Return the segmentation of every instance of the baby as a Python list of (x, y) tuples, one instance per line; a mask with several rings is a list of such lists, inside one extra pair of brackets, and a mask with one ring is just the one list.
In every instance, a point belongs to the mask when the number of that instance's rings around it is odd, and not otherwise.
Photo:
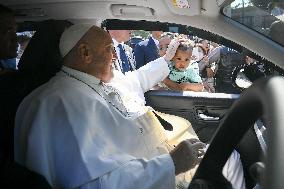
[(195, 83), (202, 83), (202, 79), (199, 75), (199, 71), (198, 64), (194, 63), (191, 59), (193, 47), (189, 42), (181, 42), (177, 50), (175, 55), (171, 61), (170, 71), (169, 75), (169, 79), (175, 82), (180, 83), (186, 82)]

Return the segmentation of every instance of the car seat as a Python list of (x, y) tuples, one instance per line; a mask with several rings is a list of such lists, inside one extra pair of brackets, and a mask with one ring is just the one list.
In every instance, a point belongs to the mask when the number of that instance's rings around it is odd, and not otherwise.
[(29, 188), (46, 188), (41, 186), (35, 187), (30, 187), (31, 183), (28, 178), (27, 181), (19, 179), (25, 175), (29, 178), (31, 177), (35, 179), (35, 183), (37, 183), (38, 179), (44, 180), (44, 178), (31, 172), (25, 168), (13, 162), (14, 144), (13, 145), (14, 137), (14, 120), (17, 109), (22, 100), (32, 91), (36, 88), (49, 80), (54, 74), (60, 70), (62, 63), (62, 59), (60, 54), (58, 45), (59, 43), (60, 37), (65, 28), (71, 25), (71, 23), (67, 21), (51, 20), (47, 20), (35, 24), (35, 28), (36, 32), (28, 45), (21, 58), (18, 65), (18, 71), (0, 75), (0, 91), (1, 89), (0, 98), (0, 118), (1, 122), (0, 129), (0, 163), (1, 173), (0, 182), (6, 186), (16, 184), (13, 182), (18, 182), (19, 186), (24, 187), (25, 185)]

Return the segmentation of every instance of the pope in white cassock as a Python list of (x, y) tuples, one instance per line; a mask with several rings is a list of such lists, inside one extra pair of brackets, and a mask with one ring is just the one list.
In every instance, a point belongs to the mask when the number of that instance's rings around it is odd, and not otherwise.
[[(174, 55), (179, 42), (171, 43), (166, 55), (132, 72), (124, 74), (112, 70), (112, 60), (115, 53), (113, 49), (112, 40), (108, 33), (96, 26), (79, 24), (71, 26), (62, 34), (59, 46), (64, 60), (62, 70), (47, 83), (37, 89), (24, 99), (17, 112), (15, 130), (15, 160), (26, 167), (43, 175), (54, 188), (107, 189), (162, 189), (160, 188), (171, 189), (190, 181), (195, 165), (199, 162), (203, 152), (204, 144), (197, 140), (187, 140), (197, 137), (188, 121), (181, 118), (156, 112), (156, 113), (173, 124), (173, 131), (165, 131), (150, 107), (145, 106), (144, 93), (166, 77), (170, 73), (167, 63)], [(223, 170), (223, 174), (232, 184), (235, 189), (245, 189), (242, 166), (237, 153), (233, 153)]]

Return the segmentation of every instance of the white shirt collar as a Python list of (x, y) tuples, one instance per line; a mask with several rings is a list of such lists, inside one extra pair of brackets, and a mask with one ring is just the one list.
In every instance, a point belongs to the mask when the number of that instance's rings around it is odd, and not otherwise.
[(159, 42), (159, 41), (152, 36), (151, 37), (155, 43), (158, 48)]
[(124, 42), (120, 43), (119, 43), (116, 39), (112, 38), (114, 46), (115, 47), (116, 47), (120, 44), (123, 46), (124, 44)]
[(68, 74), (72, 77), (74, 77), (79, 80), (85, 83), (94, 87), (94, 85), (100, 85), (100, 88), (101, 86), (103, 90), (108, 96), (111, 93), (118, 93), (118, 91), (113, 87), (112, 87), (110, 83), (105, 83), (100, 81), (100, 79), (96, 78), (96, 77), (80, 71), (64, 66), (62, 67), (62, 71), (67, 73)]
[(101, 83), (100, 79), (99, 79), (92, 75), (82, 72), (78, 70), (73, 69), (65, 66), (62, 66), (62, 68), (63, 72), (67, 72), (67, 74), (71, 74), (70, 75), (75, 77), (80, 80), (81, 80), (86, 83), (88, 83), (92, 85), (97, 85)]

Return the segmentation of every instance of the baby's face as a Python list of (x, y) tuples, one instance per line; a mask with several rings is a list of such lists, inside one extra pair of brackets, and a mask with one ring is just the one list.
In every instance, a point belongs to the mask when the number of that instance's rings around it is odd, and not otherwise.
[(176, 54), (175, 55), (172, 60), (173, 60), (174, 63), (174, 67), (178, 70), (183, 71), (185, 71), (188, 66), (189, 66), (191, 58), (192, 53), (193, 52), (189, 50), (185, 51), (177, 50)]

